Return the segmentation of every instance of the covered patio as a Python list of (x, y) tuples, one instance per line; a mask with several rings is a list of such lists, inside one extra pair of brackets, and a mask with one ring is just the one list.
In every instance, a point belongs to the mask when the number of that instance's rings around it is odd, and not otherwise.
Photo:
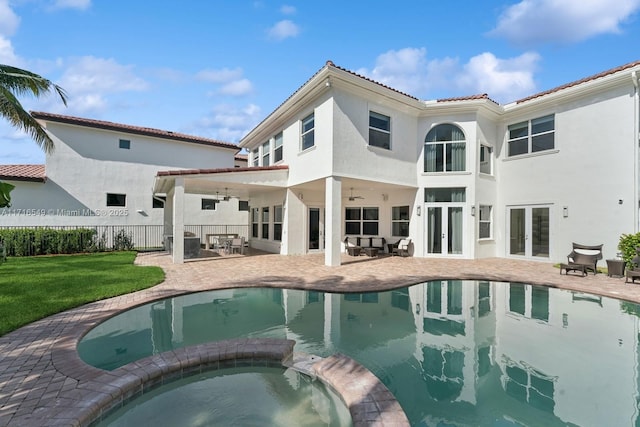
[[(162, 171), (157, 173), (153, 195), (167, 195), (164, 210), (164, 230), (166, 235), (173, 236), (184, 235), (186, 210), (184, 204), (184, 194), (206, 195), (223, 202), (235, 197), (245, 202), (249, 211), (249, 248), (286, 255), (301, 255), (313, 253), (324, 253), (326, 266), (341, 266), (345, 235), (359, 235), (386, 238), (388, 243), (401, 238), (409, 232), (409, 222), (419, 211), (415, 206), (420, 200), (417, 187), (345, 177), (334, 176), (310, 181), (293, 183), (295, 177), (291, 177), (287, 166), (278, 166), (239, 168)], [(185, 240), (177, 239), (173, 244), (172, 259), (174, 263), (184, 263)], [(402, 206), (402, 234), (393, 232), (394, 210), (398, 206)], [(356, 217), (351, 218), (348, 214), (356, 212)]]

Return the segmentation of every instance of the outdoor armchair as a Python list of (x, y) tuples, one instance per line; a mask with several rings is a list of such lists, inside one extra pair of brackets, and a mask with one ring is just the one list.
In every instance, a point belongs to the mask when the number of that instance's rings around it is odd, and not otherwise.
[(392, 255), (397, 255), (405, 257), (410, 255), (409, 251), (409, 247), (412, 239), (406, 238), (405, 239), (401, 239), (396, 246), (392, 248)]
[(590, 270), (597, 274), (597, 261), (603, 258), (602, 253), (603, 244), (591, 246), (573, 243), (573, 250), (567, 257), (567, 264), (561, 265), (569, 268), (567, 269), (574, 269), (571, 267), (577, 267), (582, 266), (582, 269), (585, 273)]

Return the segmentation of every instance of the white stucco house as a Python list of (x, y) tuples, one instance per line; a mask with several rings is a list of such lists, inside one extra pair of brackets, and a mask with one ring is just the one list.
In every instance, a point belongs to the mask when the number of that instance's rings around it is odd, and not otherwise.
[[(110, 226), (119, 227), (144, 226), (155, 226), (156, 245), (162, 243), (164, 194), (153, 194), (152, 189), (156, 172), (165, 169), (232, 168), (246, 165), (246, 157), (237, 154), (240, 150), (237, 145), (210, 139), (155, 129), (90, 119), (32, 111), (32, 115), (44, 127), (54, 142), (55, 150), (46, 156), (46, 165), (0, 165), (0, 179), (16, 186), (12, 193), (12, 207), (0, 210), (0, 226)], [(237, 199), (224, 200), (225, 194), (223, 189), (219, 194), (207, 195), (191, 194), (184, 200), (188, 225), (235, 225), (247, 229), (248, 209), (241, 209), (241, 201)]]
[(216, 193), (225, 188), (250, 203), (251, 247), (282, 254), (324, 253), (326, 265), (339, 265), (346, 236), (376, 236), (392, 243), (403, 237), (411, 238), (413, 257), (509, 257), (559, 262), (565, 260), (573, 242), (592, 245), (603, 244), (604, 258), (615, 257), (620, 234), (638, 232), (638, 138), (639, 109), (638, 61), (501, 106), (485, 94), (460, 98), (423, 101), (328, 62), (324, 66), (242, 139), (239, 145), (249, 152), (249, 167), (226, 171), (211, 165), (199, 170), (167, 170), (157, 173), (154, 192), (168, 195), (168, 222), (177, 234), (186, 220), (181, 208), (187, 193)]

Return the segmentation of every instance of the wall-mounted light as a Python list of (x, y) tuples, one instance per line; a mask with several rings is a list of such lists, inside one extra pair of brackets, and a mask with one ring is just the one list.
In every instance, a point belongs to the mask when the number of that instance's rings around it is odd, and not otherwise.
[(303, 200), (303, 193), (298, 193), (298, 198), (301, 200)]
[(417, 303), (415, 309), (415, 314), (418, 315), (419, 315), (421, 311), (421, 307), (419, 303)]
[(388, 194), (384, 194), (384, 192), (382, 195), (383, 201), (388, 201)]
[(475, 216), (476, 212), (476, 210), (475, 206), (471, 206), (471, 216)]
[(416, 211), (417, 216), (420, 216), (421, 214), (421, 207), (419, 206), (417, 206)]
[(623, 203), (623, 199), (619, 199), (618, 202), (618, 204), (622, 205)]
[(568, 217), (568, 206), (564, 206), (562, 209), (563, 217), (566, 218)]

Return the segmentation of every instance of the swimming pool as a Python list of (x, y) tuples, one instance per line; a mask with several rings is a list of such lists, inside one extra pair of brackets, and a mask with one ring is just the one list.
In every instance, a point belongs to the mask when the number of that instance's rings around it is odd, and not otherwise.
[(397, 398), (413, 425), (567, 425), (635, 425), (637, 421), (640, 381), (638, 358), (640, 351), (638, 305), (592, 295), (524, 284), (449, 280), (429, 282), (387, 292), (339, 294), (279, 289), (233, 289), (192, 294), (159, 301), (127, 311), (99, 325), (83, 338), (78, 348), (81, 358), (90, 364), (105, 369), (112, 369), (143, 357), (172, 349), (210, 341), (240, 337), (268, 337), (296, 340), (296, 350), (324, 356), (340, 352), (352, 357), (375, 373)]

